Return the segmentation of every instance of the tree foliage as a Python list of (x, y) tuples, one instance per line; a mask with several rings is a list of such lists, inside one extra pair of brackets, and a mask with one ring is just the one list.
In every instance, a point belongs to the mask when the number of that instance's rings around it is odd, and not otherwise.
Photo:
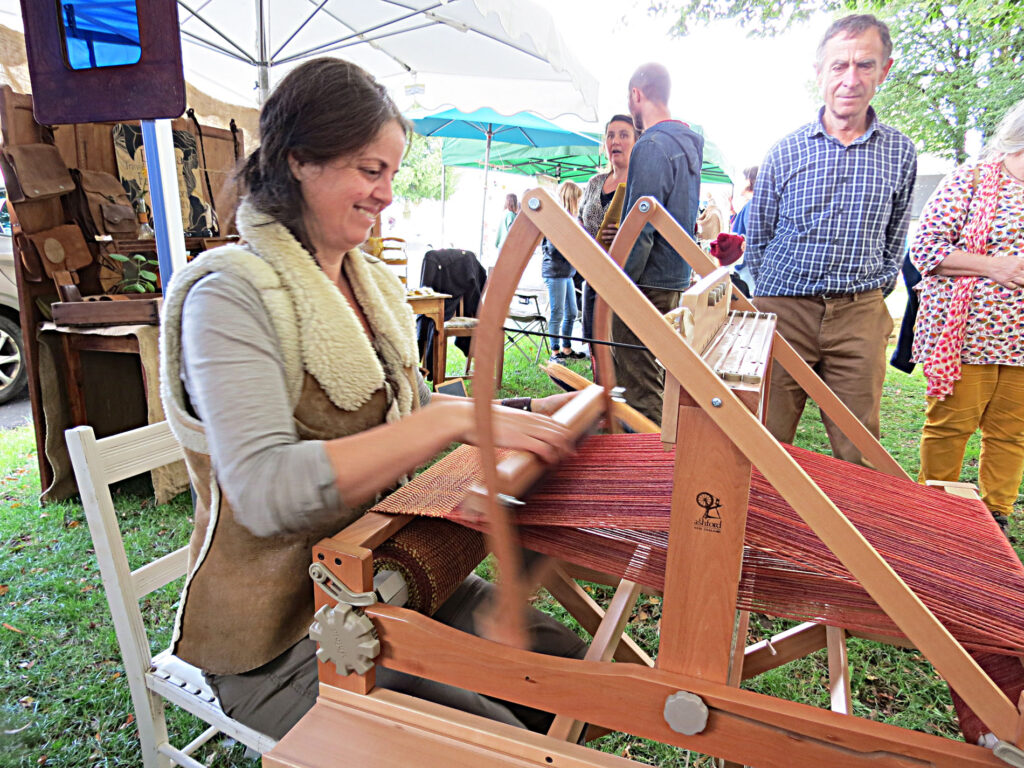
[(913, 139), (920, 150), (962, 162), (967, 156), (967, 136), (976, 130), (985, 140), (1008, 108), (1024, 97), (1024, 4), (1018, 0), (963, 0), (955, 5), (948, 0), (795, 0), (786, 3), (772, 0), (650, 0), (650, 11), (676, 16), (673, 31), (680, 36), (691, 33), (697, 25), (730, 18), (757, 35), (774, 36), (819, 14), (873, 13), (888, 23), (893, 39), (895, 64), (873, 103), (886, 122), (897, 127)]
[[(423, 200), (440, 200), (442, 187), (441, 179), (442, 165), (441, 141), (413, 134), (401, 167), (394, 181), (393, 189), (395, 197), (411, 203)], [(446, 175), (445, 193), (446, 199), (450, 199), (454, 191), (455, 182), (451, 168), (443, 168)]]

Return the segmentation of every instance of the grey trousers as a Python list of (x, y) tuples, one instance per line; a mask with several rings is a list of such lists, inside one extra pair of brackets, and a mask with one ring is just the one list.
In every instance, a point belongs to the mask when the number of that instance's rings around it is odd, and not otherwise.
[[(616, 383), (625, 389), (624, 396), (629, 405), (656, 423), (661, 425), (665, 372), (652, 353), (646, 349), (632, 349), (612, 346)], [(641, 292), (663, 315), (679, 305), (681, 295), (680, 291), (640, 288)], [(614, 342), (638, 345), (644, 344), (637, 336), (617, 315), (613, 315), (612, 326), (612, 338)]]
[[(207, 680), (217, 693), (224, 711), (233, 718), (276, 739), (282, 738), (314, 704), (318, 693), (318, 684), (315, 643), (307, 637), (264, 666), (246, 673), (234, 675), (207, 675)], [(494, 720), (537, 731), (546, 731), (553, 719), (551, 714), (513, 703), (495, 700), (477, 693), (378, 666), (375, 680), (379, 687), (400, 692)], [(535, 609), (530, 609), (527, 621), (531, 650), (561, 657), (583, 658), (588, 645), (569, 629), (553, 618)], [(494, 586), (471, 574), (433, 616), (438, 621), (468, 633), (476, 634), (474, 614), (490, 599)]]

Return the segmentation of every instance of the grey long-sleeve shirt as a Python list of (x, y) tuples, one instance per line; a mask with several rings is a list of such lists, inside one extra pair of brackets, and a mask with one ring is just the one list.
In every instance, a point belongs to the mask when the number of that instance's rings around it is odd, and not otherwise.
[[(344, 504), (336, 485), (335, 473), (321, 440), (299, 440), (289, 404), (280, 344), (257, 290), (239, 276), (216, 272), (198, 281), (185, 300), (182, 317), (182, 354), (181, 377), (196, 416), (204, 423), (214, 467), (223, 492), (232, 505), (238, 521), (258, 537), (323, 527), (333, 519), (341, 520)], [(429, 402), (429, 392), (421, 379), (419, 388), (421, 404)]]

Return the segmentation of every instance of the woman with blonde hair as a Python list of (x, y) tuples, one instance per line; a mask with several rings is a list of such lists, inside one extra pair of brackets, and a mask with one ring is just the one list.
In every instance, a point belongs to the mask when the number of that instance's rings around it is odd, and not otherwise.
[(1004, 117), (980, 162), (963, 164), (944, 179), (926, 205), (909, 257), (922, 275), (920, 307), (915, 328), (913, 360), (922, 363), (928, 383), (926, 419), (922, 435), (920, 480), (959, 481), (966, 443), (976, 430), (981, 429), (979, 484), (983, 500), (1004, 530), (1018, 495), (1024, 468), (1024, 347), (1021, 336), (1024, 325), (1024, 104), (1022, 100)]
[[(586, 355), (571, 348), (572, 328), (578, 312), (573, 279), (576, 270), (555, 247), (548, 239), (544, 238), (542, 245), (543, 258), (542, 267), (542, 276), (548, 289), (549, 303), (549, 328), (554, 337), (552, 344), (552, 360), (561, 362), (567, 359), (584, 359)], [(570, 181), (562, 184), (559, 189), (559, 198), (562, 205), (574, 218), (578, 218), (580, 201), (582, 190), (578, 185)]]

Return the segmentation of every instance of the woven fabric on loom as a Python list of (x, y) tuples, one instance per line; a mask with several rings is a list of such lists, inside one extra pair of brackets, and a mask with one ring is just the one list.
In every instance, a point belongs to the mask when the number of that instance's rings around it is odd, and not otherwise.
[[(982, 504), (787, 445), (785, 448), (962, 644), (975, 650), (1024, 657), (1024, 567)], [(663, 589), (674, 453), (664, 451), (657, 435), (596, 435), (582, 442), (576, 455), (554, 469), (517, 512), (523, 544), (529, 548), (640, 583), (652, 589)], [(745, 550), (738, 602), (743, 609), (899, 637), (901, 633), (835, 557), (755, 468), (752, 475)], [(376, 511), (446, 517), (480, 529), (483, 524), (457, 507), (479, 470), (476, 450), (461, 447), (377, 506)]]
[(408, 587), (409, 597), (405, 607), (431, 616), (483, 559), (486, 554), (483, 536), (478, 532), (441, 519), (418, 519), (412, 521), (374, 550), (373, 559), (375, 573), (385, 570), (396, 571), (402, 575)]

